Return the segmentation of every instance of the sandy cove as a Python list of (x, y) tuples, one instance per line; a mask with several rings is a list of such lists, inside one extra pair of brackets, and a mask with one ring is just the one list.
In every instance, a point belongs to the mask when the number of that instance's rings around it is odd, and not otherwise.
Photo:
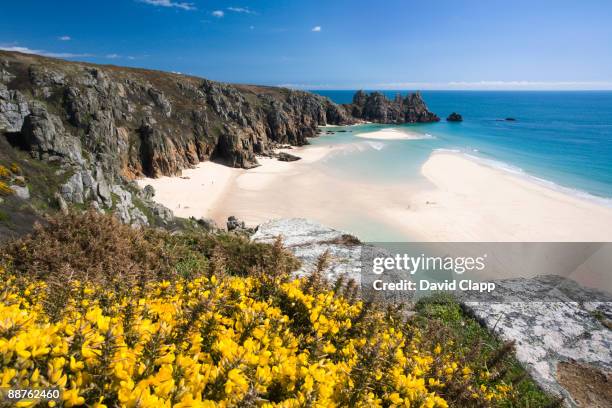
[[(228, 216), (234, 214), (227, 211), (227, 198), (237, 191), (254, 192), (265, 190), (281, 177), (284, 178), (299, 174), (310, 164), (319, 161), (336, 149), (332, 146), (318, 147), (283, 149), (278, 150), (301, 156), (301, 160), (294, 162), (283, 162), (269, 157), (258, 157), (260, 166), (249, 170), (229, 167), (218, 163), (210, 162), (202, 162), (194, 168), (183, 170), (180, 177), (145, 178), (137, 180), (140, 187), (152, 184), (156, 193), (154, 199), (172, 210), (179, 217), (213, 218), (219, 225), (223, 226)], [(273, 217), (266, 217), (263, 213), (259, 217), (255, 214), (244, 218), (251, 225), (254, 219), (266, 220)]]
[(291, 149), (290, 153), (303, 158), (295, 162), (283, 162), (270, 158), (259, 158), (261, 166), (249, 170), (229, 168), (215, 163), (206, 162), (193, 169), (185, 170), (182, 177), (139, 180), (140, 185), (152, 184), (156, 191), (156, 200), (173, 210), (176, 215), (213, 218), (222, 227), (229, 215), (234, 215), (252, 226), (273, 218), (294, 217), (309, 218), (330, 226), (352, 232), (369, 240), (484, 241), (612, 241), (612, 208), (554, 190), (516, 175), (475, 162), (459, 154), (449, 153), (434, 153), (421, 169), (426, 182), (379, 185), (331, 175), (324, 162), (357, 147), (358, 143), (342, 145), (316, 146)]

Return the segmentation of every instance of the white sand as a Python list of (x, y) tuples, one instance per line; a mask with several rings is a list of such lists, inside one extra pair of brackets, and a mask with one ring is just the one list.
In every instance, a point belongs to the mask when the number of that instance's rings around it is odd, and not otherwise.
[(388, 207), (382, 210), (388, 218), (395, 220), (405, 231), (415, 234), (428, 241), (612, 241), (612, 209), (599, 204), (551, 189), (522, 177), (483, 165), (458, 154), (446, 153), (435, 153), (423, 166), (422, 173), (433, 184), (433, 188), (421, 191), (409, 198), (403, 206)]
[(345, 145), (317, 146), (285, 150), (303, 159), (295, 162), (284, 162), (268, 158), (259, 158), (261, 166), (250, 170), (235, 169), (208, 162), (182, 173), (190, 179), (167, 178), (139, 180), (140, 186), (150, 184), (157, 190), (155, 199), (171, 209), (179, 216), (210, 217), (222, 226), (229, 215), (234, 215), (251, 225), (282, 217), (304, 217), (372, 239), (386, 240), (461, 241), (612, 241), (612, 209), (546, 187), (515, 175), (478, 163), (458, 154), (436, 153), (423, 165), (422, 172), (427, 181), (382, 185), (377, 185), (331, 174), (324, 161), (332, 155), (360, 147), (359, 143)]
[[(544, 242), (595, 241), (612, 242), (612, 209), (557, 191), (510, 173), (484, 165), (455, 153), (435, 153), (422, 167), (424, 181), (396, 184), (378, 185), (330, 173), (325, 161), (335, 155), (363, 147), (364, 142), (346, 145), (318, 146), (286, 150), (304, 159), (294, 162), (284, 162), (268, 158), (259, 158), (261, 166), (250, 170), (235, 169), (208, 162), (200, 164), (197, 168), (183, 171), (183, 179), (177, 177), (139, 180), (140, 185), (152, 184), (156, 190), (155, 199), (173, 210), (176, 215), (213, 218), (219, 226), (224, 226), (228, 216), (233, 215), (253, 226), (274, 218), (303, 217), (355, 234), (366, 240), (384, 242), (396, 241), (479, 242)], [(597, 262), (597, 255), (577, 268), (571, 277), (587, 286), (612, 290), (609, 277), (593, 272), (588, 262)], [(507, 273), (532, 275), (524, 269), (505, 268)], [(559, 265), (544, 257), (542, 266)], [(544, 267), (536, 270), (537, 274), (549, 272)], [(505, 263), (500, 257), (495, 257), (496, 262)], [(515, 260), (510, 256), (511, 267)]]
[(412, 132), (405, 130), (401, 130), (393, 128), (385, 128), (377, 131), (355, 134), (355, 136), (363, 138), (381, 140), (417, 140), (427, 138), (427, 136), (418, 133)]
[(211, 162), (203, 162), (194, 168), (183, 170), (181, 177), (146, 178), (138, 180), (138, 184), (142, 187), (149, 185), (153, 186), (156, 193), (154, 199), (172, 210), (175, 215), (182, 217), (210, 217), (213, 209), (219, 204), (220, 200), (239, 174), (244, 170), (229, 167)]
[[(225, 225), (225, 221), (229, 215), (235, 215), (227, 207), (224, 199), (229, 192), (234, 191), (255, 192), (260, 191), (271, 185), (282, 176), (286, 177), (295, 174), (301, 173), (304, 167), (320, 160), (331, 153), (343, 149), (340, 145), (302, 148), (284, 149), (277, 150), (301, 157), (301, 160), (294, 162), (283, 162), (275, 159), (263, 157), (257, 158), (261, 166), (248, 170), (228, 167), (217, 163), (209, 162), (203, 162), (194, 168), (183, 170), (180, 177), (143, 178), (137, 181), (140, 187), (150, 185), (154, 187), (156, 193), (154, 199), (172, 210), (177, 217), (213, 218), (221, 225)], [(246, 217), (246, 221), (251, 221), (253, 217)], [(261, 199), (267, 202), (262, 194)]]

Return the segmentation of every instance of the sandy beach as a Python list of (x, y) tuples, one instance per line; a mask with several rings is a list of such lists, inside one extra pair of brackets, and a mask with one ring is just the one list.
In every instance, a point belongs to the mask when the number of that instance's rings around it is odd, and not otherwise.
[(610, 241), (612, 237), (612, 209), (547, 187), (513, 174), (481, 164), (455, 153), (434, 153), (422, 168), (422, 174), (433, 184), (432, 188), (420, 191), (399, 206), (382, 210), (388, 218), (394, 220), (407, 232), (418, 235), (425, 241)]
[(362, 138), (380, 140), (417, 140), (426, 138), (428, 136), (418, 133), (414, 132), (410, 132), (406, 130), (400, 130), (393, 128), (386, 128), (371, 132), (367, 132), (355, 134), (355, 136)]
[(150, 185), (154, 187), (156, 193), (154, 199), (172, 210), (175, 215), (186, 218), (191, 217), (201, 218), (210, 216), (210, 212), (219, 204), (221, 199), (232, 185), (242, 169), (237, 169), (211, 162), (202, 162), (192, 169), (183, 170), (180, 177), (145, 178), (136, 180), (141, 188)]
[[(203, 162), (194, 168), (183, 170), (180, 177), (144, 178), (137, 180), (140, 187), (150, 185), (154, 187), (156, 193), (154, 199), (172, 210), (179, 217), (212, 218), (221, 226), (225, 225), (225, 221), (229, 215), (234, 215), (228, 208), (228, 195), (234, 197), (238, 191), (247, 194), (261, 192), (258, 196), (258, 202), (268, 203), (267, 195), (263, 193), (265, 190), (278, 188), (284, 178), (290, 178), (301, 174), (308, 165), (318, 161), (339, 148), (331, 146), (285, 149), (277, 150), (297, 155), (302, 159), (296, 162), (285, 162), (266, 157), (258, 157), (260, 166), (249, 170), (233, 168), (215, 162)], [(248, 223), (253, 224), (255, 219), (263, 221), (269, 218), (255, 212), (250, 216), (244, 218)]]
[(282, 162), (272, 158), (259, 158), (260, 166), (249, 170), (229, 168), (215, 163), (201, 163), (198, 167), (184, 171), (182, 177), (139, 180), (140, 185), (152, 184), (156, 191), (156, 200), (172, 209), (176, 215), (212, 218), (223, 227), (228, 216), (233, 215), (253, 226), (269, 219), (287, 217), (304, 217), (375, 240), (466, 241), (612, 241), (612, 209), (538, 184), (527, 179), (474, 161), (455, 153), (434, 153), (422, 167), (423, 182), (381, 185), (332, 176), (325, 165), (326, 160), (333, 160), (333, 156), (360, 147), (354, 144), (311, 146), (286, 150), (303, 158), (295, 162)]

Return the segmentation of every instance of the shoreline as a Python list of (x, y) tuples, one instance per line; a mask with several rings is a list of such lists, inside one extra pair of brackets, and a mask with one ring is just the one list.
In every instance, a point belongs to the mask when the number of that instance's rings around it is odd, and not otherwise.
[(432, 188), (421, 191), (412, 198), (410, 214), (397, 207), (386, 211), (387, 215), (398, 219), (405, 229), (415, 232), (426, 241), (490, 241), (494, 242), (511, 241), (540, 242), (551, 241), (569, 242), (584, 241), (606, 242), (612, 240), (612, 208), (584, 197), (580, 197), (537, 182), (528, 175), (519, 174), (482, 163), (479, 158), (469, 157), (461, 153), (434, 151), (421, 169), (422, 175), (432, 184)]
[(433, 137), (426, 134), (423, 134), (404, 130), (400, 130), (396, 128), (385, 128), (369, 132), (359, 133), (353, 136), (366, 139), (381, 140), (419, 140), (432, 138)]
[(571, 187), (567, 187), (557, 183), (528, 173), (519, 167), (514, 166), (498, 160), (479, 157), (469, 153), (449, 151), (445, 149), (438, 149), (433, 152), (433, 154), (444, 152), (456, 153), (467, 159), (485, 167), (500, 171), (514, 176), (544, 188), (552, 190), (571, 197), (608, 208), (612, 208), (612, 198), (603, 197), (595, 195), (586, 191)]
[(222, 227), (228, 216), (233, 215), (252, 226), (276, 218), (303, 217), (352, 233), (366, 240), (393, 241), (488, 241), (494, 242), (515, 241), (612, 241), (612, 208), (552, 188), (511, 172), (482, 163), (461, 153), (434, 151), (420, 170), (425, 182), (405, 182), (389, 184), (366, 182), (352, 178), (339, 179), (331, 175), (325, 164), (327, 158), (341, 152), (350, 152), (358, 142), (346, 144), (307, 146), (289, 149), (278, 149), (301, 157), (297, 162), (283, 162), (267, 157), (258, 158), (261, 166), (249, 170), (230, 168), (214, 163), (206, 162), (184, 171), (182, 176), (190, 178), (168, 177), (138, 180), (139, 185), (151, 184), (156, 190), (155, 200), (165, 205), (181, 217), (211, 218)]

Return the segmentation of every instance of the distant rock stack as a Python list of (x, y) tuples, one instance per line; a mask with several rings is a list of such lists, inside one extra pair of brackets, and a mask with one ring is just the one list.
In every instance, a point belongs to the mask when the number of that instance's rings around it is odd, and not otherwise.
[(409, 94), (403, 99), (399, 93), (394, 100), (388, 99), (383, 93), (377, 92), (367, 93), (361, 90), (355, 93), (352, 103), (345, 105), (346, 109), (354, 118), (372, 122), (390, 124), (437, 122), (440, 120), (437, 115), (429, 111), (419, 92)]
[(458, 113), (454, 112), (452, 112), (447, 118), (446, 120), (449, 122), (462, 122), (463, 120), (462, 115)]

